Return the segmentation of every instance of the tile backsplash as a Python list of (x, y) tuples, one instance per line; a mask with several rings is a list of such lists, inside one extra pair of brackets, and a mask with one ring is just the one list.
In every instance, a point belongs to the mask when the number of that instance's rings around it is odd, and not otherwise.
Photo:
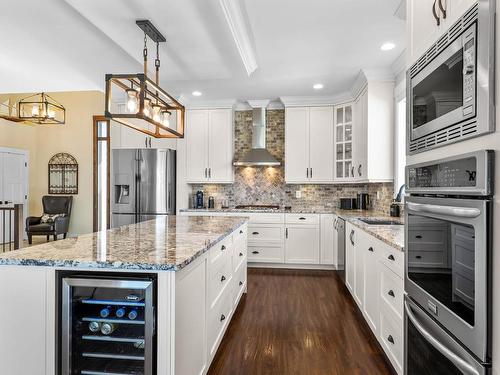
[[(355, 197), (358, 192), (367, 192), (370, 196), (370, 205), (373, 210), (388, 212), (394, 193), (392, 183), (354, 184), (286, 184), (284, 178), (284, 149), (285, 143), (284, 130), (285, 110), (267, 110), (267, 150), (283, 163), (278, 167), (235, 167), (235, 180), (233, 184), (192, 184), (192, 194), (199, 190), (204, 191), (206, 199), (210, 196), (214, 196), (216, 208), (220, 207), (223, 201), (227, 201), (230, 207), (245, 204), (253, 204), (291, 206), (295, 209), (311, 209), (327, 207), (339, 207), (340, 197)], [(241, 157), (251, 148), (252, 130), (252, 111), (235, 111), (235, 158)], [(295, 196), (299, 192), (300, 197)]]

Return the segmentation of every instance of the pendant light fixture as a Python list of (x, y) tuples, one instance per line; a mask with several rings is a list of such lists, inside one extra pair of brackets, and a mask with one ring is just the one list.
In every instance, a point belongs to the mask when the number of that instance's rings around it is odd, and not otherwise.
[(65, 107), (47, 94), (42, 92), (42, 93), (35, 94), (20, 100), (18, 103), (17, 114), (20, 121), (25, 121), (37, 124), (65, 124)]
[[(140, 20), (135, 22), (144, 33), (144, 47), (143, 51), (144, 65), (144, 72), (135, 74), (106, 74), (105, 101), (105, 116), (115, 121), (156, 138), (184, 138), (184, 123), (185, 107), (159, 86), (159, 73), (160, 67), (159, 44), (167, 41), (149, 20)], [(155, 65), (156, 73), (154, 81), (147, 77), (148, 52), (147, 43), (148, 37), (156, 43), (156, 54)]]

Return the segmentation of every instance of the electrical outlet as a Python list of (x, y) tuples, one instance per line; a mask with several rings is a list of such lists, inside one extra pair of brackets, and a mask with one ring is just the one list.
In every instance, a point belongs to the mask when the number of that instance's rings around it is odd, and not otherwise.
[(300, 190), (296, 190), (298, 191), (295, 191), (295, 198), (300, 199), (302, 196), (302, 194)]

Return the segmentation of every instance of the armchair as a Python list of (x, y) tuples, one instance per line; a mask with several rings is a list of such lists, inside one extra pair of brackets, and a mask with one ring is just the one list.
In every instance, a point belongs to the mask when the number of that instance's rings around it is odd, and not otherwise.
[(42, 222), (43, 216), (35, 217), (36, 216), (31, 216), (26, 219), (26, 230), (29, 244), (32, 244), (32, 236), (37, 235), (43, 235), (47, 236), (47, 242), (52, 235), (56, 241), (57, 240), (57, 236), (61, 234), (66, 238), (69, 226), (73, 196), (43, 196), (42, 199), (43, 211), (44, 215), (63, 215), (55, 217), (53, 221)]

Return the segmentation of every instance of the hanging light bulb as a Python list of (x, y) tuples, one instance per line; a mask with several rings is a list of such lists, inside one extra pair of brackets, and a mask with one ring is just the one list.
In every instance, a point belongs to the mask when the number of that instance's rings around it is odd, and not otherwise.
[(51, 109), (48, 109), (47, 117), (50, 119), (54, 119), (55, 117), (55, 111)]
[(38, 104), (32, 106), (31, 117), (38, 117), (39, 115), (39, 108)]
[(164, 110), (162, 111), (161, 112), (161, 123), (166, 127), (170, 127), (170, 117), (171, 113), (169, 111), (165, 110)]
[(148, 117), (151, 117), (152, 108), (151, 107), (151, 100), (149, 98), (145, 98), (144, 101), (144, 105), (143, 114)]
[(138, 94), (137, 90), (131, 88), (126, 90), (127, 96), (127, 108), (130, 113), (135, 113), (137, 112), (138, 102)]
[(158, 104), (154, 104), (152, 107), (153, 117), (152, 117), (155, 122), (161, 123), (161, 114), (162, 106), (161, 106)]

